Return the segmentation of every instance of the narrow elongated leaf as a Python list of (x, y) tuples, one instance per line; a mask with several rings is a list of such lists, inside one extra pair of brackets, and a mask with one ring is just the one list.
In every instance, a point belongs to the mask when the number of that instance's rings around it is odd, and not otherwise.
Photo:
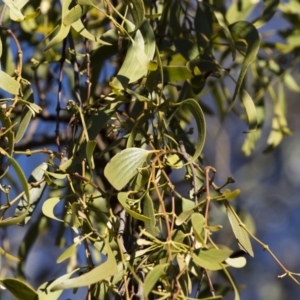
[(145, 223), (145, 227), (148, 232), (152, 235), (155, 236), (158, 234), (158, 229), (154, 226), (156, 225), (156, 221), (154, 212), (153, 201), (150, 196), (149, 193), (146, 193), (145, 197), (143, 199), (143, 215), (144, 215), (150, 219), (150, 221), (146, 222)]
[(51, 289), (52, 291), (64, 289), (74, 288), (88, 286), (109, 278), (110, 277), (115, 275), (118, 271), (117, 264), (113, 253), (107, 241), (106, 245), (107, 255), (107, 260), (103, 263), (96, 267), (90, 271), (78, 277), (64, 280), (57, 284), (53, 285)]
[(8, 0), (3, 0), (4, 3), (10, 8), (11, 14), (10, 14), (14, 21), (20, 21), (24, 20), (25, 17), (24, 16), (21, 12), (19, 7), (18, 6), (15, 2), (16, 1)]
[(223, 268), (221, 264), (224, 261), (230, 256), (232, 252), (231, 250), (219, 249), (210, 249), (206, 250), (204, 249), (200, 249), (200, 253), (198, 255), (194, 254), (193, 259), (194, 263), (208, 270), (219, 270)]
[(193, 229), (193, 231), (198, 242), (203, 243), (204, 241), (202, 235), (202, 233), (203, 227), (205, 223), (205, 219), (203, 215), (199, 213), (194, 213), (191, 217), (191, 221)]
[(17, 279), (11, 278), (6, 278), (8, 279), (4, 279), (0, 280), (1, 284), (5, 286), (18, 300), (25, 300), (23, 299), (30, 300), (39, 300), (38, 295), (35, 290), (25, 283)]
[(234, 234), (239, 243), (243, 248), (246, 251), (253, 257), (254, 255), (251, 244), (249, 236), (247, 232), (239, 225), (239, 221), (236, 216), (232, 207), (228, 204), (229, 205), (226, 205), (227, 214)]
[[(27, 181), (22, 169), (14, 158), (7, 155), (8, 158), (16, 173), (23, 189), (26, 197), (30, 198), (30, 195), (28, 186)], [(5, 220), (0, 222), (0, 228), (3, 224), (5, 226), (7, 225), (11, 225), (10, 222), (12, 219), (8, 219), (10, 220)], [(3, 154), (2, 152), (1, 154)], [(16, 218), (12, 218), (14, 219)], [(14, 222), (13, 224), (15, 224)]]
[(118, 194), (118, 199), (120, 203), (127, 212), (129, 214), (136, 219), (146, 222), (152, 221), (151, 220), (150, 218), (139, 213), (131, 209), (127, 202), (128, 197), (131, 192), (121, 192), (119, 193)]
[(0, 70), (0, 89), (2, 89), (7, 92), (14, 95), (18, 95), (20, 86), (19, 82), (17, 81), (6, 73), (4, 71)]
[[(230, 25), (229, 28), (236, 47), (245, 57), (243, 61), (240, 73), (237, 82), (231, 104), (230, 108), (232, 108), (241, 88), (242, 83), (246, 73), (249, 66), (256, 57), (259, 48), (260, 42), (260, 38), (257, 30), (254, 25), (248, 22), (244, 21), (239, 21), (235, 23)], [(240, 47), (242, 42), (243, 49)]]
[(56, 262), (59, 263), (60, 263), (74, 255), (76, 252), (76, 250), (78, 245), (79, 244), (75, 243), (73, 244), (69, 247), (58, 257)]
[(51, 283), (47, 282), (41, 285), (38, 289), (38, 300), (55, 300), (59, 299), (60, 295), (62, 294), (63, 290), (51, 291), (52, 287), (63, 282), (71, 277), (74, 273), (78, 271), (78, 268), (70, 273), (64, 275), (58, 278)]
[(141, 0), (124, 0), (124, 3), (128, 5), (129, 10), (133, 18), (135, 28), (136, 31), (141, 25), (144, 20), (145, 14), (144, 2)]
[(169, 265), (167, 264), (163, 264), (161, 265), (156, 265), (147, 275), (144, 282), (144, 290), (145, 298), (148, 299), (148, 296), (155, 285), (156, 283), (163, 274), (165, 274), (165, 268)]
[(138, 173), (138, 168), (142, 167), (146, 161), (148, 156), (152, 152), (150, 151), (139, 148), (127, 148), (114, 156), (111, 160), (106, 166), (104, 170), (104, 175), (113, 186), (115, 189), (120, 190)]
[[(126, 88), (128, 83), (134, 82), (138, 80), (146, 74), (148, 70), (148, 65), (150, 60), (145, 52), (145, 41), (143, 36), (140, 30), (138, 30), (135, 35), (134, 40), (131, 39), (131, 44), (128, 49), (125, 59), (117, 75), (109, 84), (114, 88), (122, 90), (122, 89)], [(149, 58), (151, 53), (151, 48), (149, 52)], [(152, 45), (154, 42), (153, 38)], [(154, 50), (152, 55), (153, 57)]]
[(77, 4), (69, 11), (63, 19), (63, 23), (67, 26), (69, 26), (73, 23), (80, 19), (82, 16), (88, 12), (90, 8), (86, 6), (82, 6)]
[[(25, 194), (20, 200), (15, 211), (15, 217), (19, 217), (17, 218), (23, 217), (22, 221), (19, 221), (20, 225), (24, 225), (25, 224), (30, 220), (31, 216), (35, 209), (38, 203), (41, 198), (46, 185), (46, 182), (42, 182), (37, 186), (32, 186), (32, 187), (27, 195)], [(48, 163), (43, 163), (40, 165), (35, 169), (34, 169), (29, 178), (28, 181), (29, 184), (32, 183), (34, 184), (40, 181), (44, 178), (45, 171), (46, 171), (48, 167)], [(26, 184), (28, 190), (28, 186), (26, 182)]]
[(256, 130), (258, 122), (256, 108), (252, 99), (248, 93), (245, 89), (242, 89), (241, 92), (241, 99), (245, 109), (248, 121), (249, 130), (252, 131)]
[(50, 198), (45, 201), (42, 207), (42, 211), (45, 216), (58, 221), (63, 222), (65, 222), (64, 221), (58, 218), (54, 215), (54, 209), (56, 205), (60, 202), (60, 198), (58, 197), (52, 197), (54, 198)]
[(20, 258), (14, 256), (8, 253), (2, 248), (0, 246), (0, 255), (1, 255), (7, 259), (15, 262), (19, 262), (20, 260)]
[(263, 1), (264, 7), (264, 11), (263, 9), (262, 15), (255, 20), (253, 22), (256, 28), (259, 28), (266, 24), (274, 15), (275, 14), (279, 4), (280, 4), (280, 0), (265, 0)]
[(195, 152), (191, 158), (190, 157), (190, 162), (195, 162), (193, 161), (197, 160), (201, 153), (204, 145), (206, 134), (206, 124), (204, 115), (202, 110), (198, 102), (193, 99), (187, 99), (183, 101), (175, 104), (175, 106), (180, 106), (184, 107), (189, 110), (192, 115), (194, 116), (197, 126), (197, 139)]
[(16, 133), (15, 142), (16, 143), (17, 143), (21, 140), (25, 133), (30, 121), (31, 121), (32, 115), (33, 115), (31, 110), (30, 109), (26, 107), (22, 112), (21, 117), (20, 124), (18, 129)]

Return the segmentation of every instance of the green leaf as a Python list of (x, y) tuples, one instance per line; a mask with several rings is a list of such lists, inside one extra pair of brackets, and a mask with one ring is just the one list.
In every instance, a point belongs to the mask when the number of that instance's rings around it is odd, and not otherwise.
[(223, 268), (221, 264), (223, 262), (232, 254), (232, 250), (218, 249), (210, 249), (206, 250), (204, 249), (200, 249), (200, 252), (197, 256), (195, 252), (192, 258), (193, 258), (194, 263), (208, 270), (219, 270)]
[(254, 103), (252, 99), (248, 93), (245, 89), (242, 89), (241, 92), (241, 99), (246, 112), (247, 117), (248, 121), (249, 130), (252, 131), (256, 130), (258, 122), (256, 108)]
[(75, 252), (76, 254), (76, 250), (78, 245), (79, 244), (75, 243), (73, 244), (69, 247), (58, 257), (56, 262), (59, 263), (60, 263), (74, 255)]
[(32, 111), (29, 108), (25, 107), (22, 112), (21, 116), (21, 120), (20, 120), (18, 129), (16, 133), (15, 139), (15, 143), (17, 143), (21, 140), (25, 133), (33, 115)]
[(19, 6), (15, 3), (16, 1), (7, 0), (3, 0), (3, 1), (10, 9), (10, 17), (15, 21), (21, 21), (25, 18), (23, 14), (21, 13), (20, 8), (23, 8), (21, 7), (17, 7)]
[(163, 66), (163, 70), (164, 82), (180, 82), (189, 79), (193, 78), (193, 75), (191, 71), (190, 72), (186, 66)]
[(255, 20), (253, 22), (256, 28), (259, 28), (266, 24), (274, 15), (275, 14), (279, 4), (280, 4), (280, 0), (265, 0), (263, 1), (264, 7), (264, 11), (263, 9), (262, 15)]
[(51, 290), (53, 291), (62, 289), (66, 289), (82, 287), (88, 286), (109, 278), (110, 277), (116, 275), (118, 271), (117, 264), (113, 253), (107, 241), (106, 246), (107, 256), (107, 260), (103, 263), (96, 267), (90, 271), (78, 277), (64, 280), (59, 283), (52, 286)]
[(227, 214), (234, 234), (239, 243), (245, 251), (246, 251), (253, 257), (254, 255), (249, 237), (248, 233), (240, 226), (240, 223), (238, 218), (232, 207), (233, 206), (227, 205), (226, 206)]
[(145, 298), (148, 299), (148, 296), (152, 290), (156, 283), (160, 278), (161, 276), (165, 274), (165, 268), (170, 264), (163, 264), (161, 265), (156, 265), (147, 275), (144, 282), (144, 290)]
[(242, 268), (246, 265), (247, 261), (245, 257), (237, 257), (235, 258), (228, 258), (224, 261), (230, 266), (236, 268)]
[(201, 153), (204, 145), (206, 134), (206, 124), (204, 115), (202, 110), (198, 102), (193, 99), (187, 99), (183, 101), (175, 104), (174, 105), (175, 107), (178, 106), (185, 108), (194, 116), (196, 122), (197, 128), (197, 139), (195, 152), (191, 158), (190, 157), (190, 162), (193, 162), (197, 160)]
[(148, 65), (150, 61), (153, 57), (155, 49), (155, 42), (154, 35), (152, 29), (146, 20), (141, 29), (136, 32), (134, 39), (130, 38), (131, 42), (129, 47), (124, 61), (117, 75), (109, 84), (114, 88), (121, 90), (126, 88), (128, 84), (134, 82), (138, 80), (146, 74), (148, 70)]
[(56, 217), (55, 217), (54, 213), (54, 209), (56, 205), (60, 202), (60, 198), (58, 197), (52, 197), (54, 198), (50, 198), (45, 201), (42, 207), (42, 211), (45, 216), (52, 219), (62, 222), (64, 222), (64, 221)]
[(206, 222), (204, 217), (202, 214), (198, 213), (193, 213), (191, 217), (191, 221), (193, 229), (194, 234), (197, 241), (201, 243), (205, 243), (204, 242), (201, 232), (202, 234), (203, 227)]
[(78, 271), (78, 269), (75, 270), (58, 278), (52, 282), (46, 282), (39, 287), (38, 290), (38, 300), (55, 300), (59, 299), (60, 295), (62, 294), (63, 290), (51, 291), (52, 287), (53, 287), (59, 284), (64, 281), (69, 279), (74, 273)]
[(73, 25), (71, 24), (75, 22), (78, 20), (90, 10), (90, 8), (86, 6), (82, 6), (77, 4), (64, 16), (63, 21), (64, 25), (68, 26)]
[(131, 209), (127, 202), (128, 197), (131, 192), (121, 192), (119, 193), (118, 194), (118, 199), (123, 208), (127, 211), (126, 212), (136, 219), (146, 222), (152, 221), (151, 220), (150, 218), (139, 213)]
[(155, 237), (158, 233), (158, 229), (155, 227), (156, 223), (155, 215), (154, 212), (153, 201), (150, 196), (147, 192), (143, 199), (143, 215), (151, 220), (147, 221), (149, 222), (145, 222), (145, 228), (147, 232), (148, 232)]
[(136, 30), (140, 27), (144, 20), (145, 14), (144, 2), (141, 0), (126, 0), (122, 1), (127, 5), (128, 5), (128, 8), (133, 18), (135, 29)]
[[(24, 225), (30, 220), (31, 216), (35, 209), (38, 203), (41, 198), (46, 185), (45, 181), (36, 186), (32, 186), (29, 192), (23, 196), (19, 201), (17, 207), (15, 211), (15, 219), (19, 220), (20, 225)], [(28, 179), (28, 183), (35, 183), (41, 181), (44, 177), (45, 172), (48, 167), (48, 163), (43, 163), (36, 168), (35, 168)], [(26, 187), (28, 191), (28, 185), (26, 181)], [(24, 185), (25, 187), (25, 182)]]
[[(69, 32), (71, 27), (70, 26), (66, 26), (63, 24), (58, 26), (59, 30), (57, 34), (55, 36), (46, 46), (44, 50), (45, 51), (46, 51), (63, 41), (67, 36)], [(64, 1), (64, 3), (66, 2), (68, 1)]]
[(237, 189), (233, 191), (229, 191), (231, 190), (227, 189), (223, 192), (225, 193), (223, 194), (226, 199), (229, 200), (235, 199), (240, 193), (240, 191), (241, 190)]
[(0, 280), (1, 284), (5, 286), (18, 300), (25, 300), (23, 299), (30, 300), (40, 300), (35, 290), (33, 289), (28, 285), (20, 280), (11, 278), (6, 278), (8, 279), (2, 279)]
[(0, 70), (0, 89), (2, 89), (7, 92), (14, 95), (18, 95), (19, 93), (20, 85), (18, 81), (17, 81), (6, 73), (4, 71)]
[(106, 166), (104, 170), (104, 174), (107, 179), (113, 186), (116, 190), (120, 190), (138, 173), (138, 169), (142, 167), (146, 161), (148, 156), (152, 151), (145, 150), (140, 148), (127, 148), (114, 156)]
[(91, 140), (87, 142), (86, 149), (86, 153), (88, 164), (91, 170), (93, 170), (95, 167), (94, 163), (93, 154), (95, 148), (97, 144), (95, 141), (91, 141)]
[[(259, 49), (260, 43), (260, 39), (259, 34), (255, 26), (250, 23), (246, 21), (239, 21), (235, 23), (230, 25), (229, 28), (236, 47), (245, 57), (243, 61), (241, 69), (236, 85), (230, 108), (232, 108), (235, 102), (237, 96), (240, 90), (246, 73), (249, 66), (253, 61), (255, 59)], [(240, 47), (242, 43), (243, 48)]]

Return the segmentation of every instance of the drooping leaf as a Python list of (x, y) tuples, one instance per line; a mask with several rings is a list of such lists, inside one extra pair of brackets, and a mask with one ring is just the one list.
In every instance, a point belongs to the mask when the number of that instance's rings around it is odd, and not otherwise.
[(193, 229), (194, 235), (198, 242), (203, 243), (204, 241), (203, 236), (202, 238), (202, 233), (203, 227), (205, 223), (205, 219), (203, 215), (199, 213), (193, 213), (191, 217), (191, 221)]
[(57, 258), (56, 262), (59, 263), (63, 262), (64, 260), (68, 259), (76, 253), (77, 248), (78, 244), (76, 243), (73, 244), (69, 247)]
[(256, 130), (258, 122), (256, 108), (252, 99), (248, 93), (245, 89), (242, 89), (241, 92), (241, 100), (245, 109), (248, 121), (249, 130), (252, 131)]
[(156, 221), (154, 212), (153, 201), (150, 196), (147, 192), (143, 199), (143, 215), (144, 215), (150, 219), (148, 222), (145, 222), (145, 228), (151, 235), (156, 236), (157, 236), (158, 233), (158, 229), (154, 226), (156, 225)]
[(135, 28), (136, 31), (141, 25), (144, 20), (145, 14), (144, 2), (141, 0), (124, 0), (125, 4), (127, 4), (130, 12), (133, 18)]
[(20, 8), (22, 8), (23, 7), (19, 7), (15, 2), (17, 1), (7, 0), (3, 0), (3, 1), (10, 9), (10, 17), (15, 21), (21, 21), (25, 18), (23, 14), (21, 13)]
[(146, 161), (151, 151), (139, 148), (128, 148), (115, 155), (106, 166), (104, 170), (104, 175), (113, 186), (115, 189), (120, 190), (138, 173), (138, 169), (142, 167)]
[(78, 271), (78, 269), (75, 269), (75, 270), (58, 278), (52, 282), (46, 282), (39, 287), (37, 291), (38, 293), (38, 300), (55, 300), (59, 299), (60, 295), (62, 294), (63, 290), (52, 291), (52, 287), (53, 287), (59, 284), (64, 281), (69, 279), (74, 273)]
[(18, 300), (25, 300), (23, 299), (30, 300), (39, 300), (39, 299), (38, 295), (34, 289), (33, 289), (28, 285), (22, 281), (17, 279), (12, 278), (8, 278), (6, 279), (0, 279), (0, 283), (6, 287)]
[(117, 268), (117, 264), (113, 253), (107, 241), (106, 246), (107, 256), (107, 260), (96, 267), (80, 276), (74, 278), (63, 280), (56, 284), (51, 287), (51, 290), (54, 291), (63, 289), (67, 289), (87, 286), (91, 285), (106, 279), (117, 274), (118, 269)]
[(89, 11), (90, 8), (86, 6), (82, 6), (77, 4), (65, 15), (63, 19), (63, 23), (67, 26), (73, 25), (71, 24), (75, 22), (78, 20)]
[(210, 249), (206, 250), (204, 249), (200, 249), (200, 251), (198, 255), (194, 254), (193, 259), (194, 263), (208, 270), (219, 270), (223, 268), (221, 264), (223, 262), (230, 256), (232, 252), (231, 250), (219, 249)]
[(155, 49), (155, 41), (153, 31), (148, 22), (149, 21), (145, 21), (142, 27), (135, 34), (134, 39), (131, 38), (130, 45), (127, 52), (125, 59), (117, 75), (109, 84), (114, 88), (121, 90), (127, 87), (128, 83), (134, 82), (138, 80), (146, 74), (148, 70), (148, 65), (150, 61), (153, 57)]
[(206, 124), (204, 115), (202, 110), (198, 102), (193, 99), (187, 99), (183, 101), (175, 104), (174, 103), (174, 107), (179, 106), (186, 108), (194, 117), (196, 122), (197, 128), (197, 141), (195, 147), (195, 153), (191, 156), (190, 161), (191, 162), (195, 162), (193, 161), (197, 160), (201, 153), (204, 145), (206, 134)]
[(20, 86), (19, 82), (17, 81), (6, 73), (4, 71), (0, 70), (0, 89), (2, 89), (7, 92), (14, 95), (18, 95)]
[[(28, 194), (29, 195), (25, 194), (19, 201), (17, 207), (15, 211), (15, 218), (13, 219), (21, 218), (22, 220), (18, 222), (20, 225), (24, 225), (30, 220), (31, 216), (35, 209), (38, 203), (41, 198), (46, 185), (45, 181), (36, 186), (32, 186)], [(43, 163), (34, 169), (29, 178), (28, 181), (29, 184), (35, 184), (42, 180), (46, 171), (48, 167), (48, 163)], [(26, 184), (27, 190), (28, 188), (27, 182)]]
[(147, 300), (148, 298), (148, 296), (155, 285), (156, 283), (163, 274), (165, 274), (165, 268), (169, 265), (167, 264), (163, 264), (159, 265), (156, 265), (147, 275), (144, 282), (144, 294), (146, 298)]
[(256, 28), (259, 28), (266, 24), (274, 15), (275, 14), (279, 4), (280, 4), (280, 0), (265, 0), (263, 1), (264, 7), (264, 11), (263, 9), (262, 15), (255, 20), (253, 22)]
[(254, 25), (246, 21), (239, 21), (230, 25), (229, 29), (232, 35), (232, 37), (235, 43), (236, 49), (240, 51), (244, 56), (244, 58), (239, 76), (236, 85), (230, 108), (232, 108), (235, 102), (237, 96), (240, 90), (246, 73), (249, 66), (256, 57), (260, 44), (260, 38), (257, 30)]
[(91, 141), (91, 140), (87, 142), (86, 149), (86, 154), (88, 162), (88, 164), (91, 170), (93, 170), (95, 168), (93, 156), (94, 150), (97, 144), (96, 141)]
[(242, 268), (246, 265), (247, 261), (245, 257), (237, 257), (235, 258), (228, 258), (224, 261), (230, 266), (236, 268)]
[(254, 255), (251, 244), (250, 239), (248, 234), (240, 225), (239, 219), (237, 217), (231, 205), (230, 207), (229, 203), (227, 206), (226, 204), (226, 209), (229, 220), (234, 234), (239, 243), (245, 251), (246, 251), (253, 257)]

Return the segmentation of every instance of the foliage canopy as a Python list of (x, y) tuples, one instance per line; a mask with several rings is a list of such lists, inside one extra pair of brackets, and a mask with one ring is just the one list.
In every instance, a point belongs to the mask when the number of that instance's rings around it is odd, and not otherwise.
[[(299, 284), (295, 274), (286, 269), (269, 248), (257, 238), (235, 210), (234, 200), (240, 193), (239, 189), (231, 190), (227, 187), (234, 179), (220, 179), (225, 183), (217, 186), (215, 179), (217, 166), (203, 166), (201, 158), (207, 130), (205, 116), (216, 111), (222, 121), (231, 111), (245, 121), (248, 127), (241, 151), (250, 156), (262, 134), (266, 111), (266, 93), (272, 100), (272, 125), (266, 143), (265, 153), (273, 149), (290, 133), (285, 116), (285, 90), (300, 91), (292, 73), (300, 58), (299, 42), (299, 1), (264, 0), (257, 4), (252, 1), (168, 1), (127, 0), (121, 1), (63, 0), (21, 1), (3, 0), (0, 18), (0, 54), (1, 188), (2, 198), (0, 227), (26, 224), (24, 238), (20, 243), (17, 256), (10, 254), (4, 246), (0, 250), (1, 255), (9, 262), (6, 271), (18, 274), (15, 278), (2, 278), (0, 283), (19, 299), (58, 299), (63, 290), (85, 287), (88, 299), (222, 299), (227, 290), (234, 290), (235, 300), (239, 300), (238, 289), (229, 269), (245, 267), (246, 259), (241, 252), (254, 256), (251, 238), (268, 251), (286, 275)], [(35, 290), (27, 283), (25, 265), (33, 246), (43, 232), (51, 232), (64, 251), (57, 258), (56, 264), (65, 263), (65, 275), (50, 279)], [(210, 209), (212, 205), (227, 215), (235, 238), (242, 251), (234, 252), (229, 245), (220, 245), (215, 237), (222, 228)], [(262, 31), (276, 13), (287, 26), (278, 31), (275, 38), (269, 37), (268, 31)], [(25, 167), (18, 161), (22, 157), (42, 155), (43, 163), (30, 167), (31, 175), (27, 181)], [(228, 284), (215, 285), (216, 273), (225, 275)], [(180, 181), (190, 188), (186, 194), (176, 184)], [(38, 207), (44, 191), (48, 198)]]

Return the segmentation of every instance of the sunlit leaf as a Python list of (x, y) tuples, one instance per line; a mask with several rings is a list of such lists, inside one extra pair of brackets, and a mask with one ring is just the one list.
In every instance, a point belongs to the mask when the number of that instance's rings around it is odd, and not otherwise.
[(43, 214), (47, 217), (58, 221), (62, 222), (64, 221), (58, 218), (54, 215), (54, 209), (56, 205), (60, 202), (60, 198), (58, 197), (48, 198), (43, 204), (42, 209)]
[(46, 282), (39, 287), (37, 291), (38, 293), (38, 300), (55, 300), (59, 299), (60, 295), (62, 294), (63, 290), (52, 291), (52, 287), (53, 287), (69, 279), (74, 273), (78, 271), (78, 269), (75, 269), (75, 270), (58, 278), (52, 282)]
[(203, 243), (204, 241), (203, 236), (202, 238), (202, 233), (203, 227), (206, 221), (203, 215), (199, 213), (193, 213), (191, 217), (191, 221), (193, 229), (194, 234), (198, 242)]
[(198, 159), (202, 151), (204, 145), (206, 134), (206, 124), (204, 115), (202, 110), (198, 102), (193, 99), (187, 99), (183, 101), (175, 104), (174, 106), (179, 106), (183, 107), (189, 111), (194, 117), (196, 122), (197, 128), (197, 141), (195, 147), (195, 152), (191, 157), (190, 162), (193, 162)]
[(138, 173), (138, 169), (142, 167), (147, 160), (148, 156), (151, 152), (144, 149), (138, 148), (128, 148), (115, 155), (106, 166), (104, 170), (104, 173), (106, 177), (116, 190), (120, 190)]
[(200, 249), (200, 251), (198, 255), (194, 254), (193, 259), (194, 263), (208, 270), (219, 270), (223, 268), (221, 264), (223, 262), (229, 257), (232, 252), (231, 250), (219, 249), (210, 249), (206, 250), (204, 249)]
[(76, 243), (73, 244), (69, 247), (57, 258), (56, 262), (59, 263), (63, 262), (64, 260), (68, 259), (76, 253), (77, 248), (78, 244)]
[(7, 0), (3, 0), (3, 1), (10, 9), (10, 14), (11, 18), (15, 21), (20, 21), (24, 20), (24, 16), (19, 9), (23, 7), (19, 7), (19, 5), (15, 2), (17, 1)]
[[(236, 85), (233, 97), (232, 98), (231, 107), (233, 107), (237, 96), (240, 90), (246, 73), (249, 66), (253, 61), (256, 57), (260, 44), (260, 38), (257, 29), (251, 23), (244, 21), (239, 21), (230, 25), (229, 29), (231, 33), (237, 49), (244, 55), (244, 58), (239, 76)], [(242, 44), (243, 48), (239, 45)]]
[(143, 215), (150, 219), (149, 221), (145, 222), (145, 228), (151, 235), (156, 236), (157, 236), (158, 232), (158, 229), (154, 226), (156, 225), (156, 221), (154, 212), (153, 201), (150, 196), (147, 192), (143, 199)]
[(167, 264), (163, 264), (161, 265), (156, 265), (147, 275), (144, 282), (144, 293), (147, 300), (148, 298), (148, 296), (155, 285), (156, 283), (163, 274), (165, 274), (165, 268), (169, 265)]
[(19, 92), (20, 85), (18, 81), (17, 81), (6, 73), (4, 71), (0, 70), (0, 89), (2, 89), (7, 92), (14, 95), (17, 95)]
[(80, 276), (70, 279), (62, 280), (57, 284), (53, 285), (51, 289), (52, 291), (64, 289), (74, 288), (88, 286), (106, 279), (116, 274), (118, 270), (116, 261), (113, 253), (108, 243), (105, 245), (107, 253), (107, 260), (96, 267)]
[(251, 244), (249, 236), (247, 232), (241, 227), (238, 219), (234, 212), (233, 207), (228, 204), (226, 207), (228, 217), (234, 234), (239, 243), (243, 248), (246, 251), (253, 257), (254, 255)]
[(245, 257), (237, 257), (235, 258), (228, 258), (224, 261), (230, 266), (236, 268), (242, 268), (246, 265), (247, 261)]

